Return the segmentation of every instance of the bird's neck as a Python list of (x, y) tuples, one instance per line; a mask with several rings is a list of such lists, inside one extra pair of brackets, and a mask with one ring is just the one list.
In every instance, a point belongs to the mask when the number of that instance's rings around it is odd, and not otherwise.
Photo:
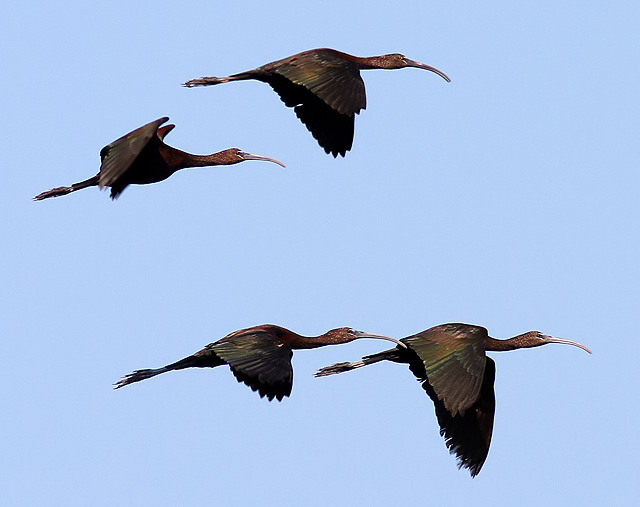
[(208, 155), (197, 155), (185, 152), (175, 148), (167, 146), (164, 155), (165, 160), (167, 160), (171, 168), (175, 171), (186, 168), (203, 167), (217, 165), (227, 165), (236, 163), (240, 160), (229, 150), (226, 150)]
[(233, 154), (227, 150), (226, 150), (208, 155), (200, 155), (186, 154), (188, 157), (188, 165), (185, 167), (201, 167), (217, 165), (228, 165), (237, 163), (239, 161), (237, 157), (233, 156)]
[(329, 345), (345, 343), (350, 340), (341, 339), (339, 335), (330, 332), (322, 335), (309, 337), (295, 334), (297, 333), (290, 332), (287, 342), (295, 349), (311, 349)]
[(359, 69), (364, 70), (379, 69), (383, 69), (387, 68), (387, 63), (384, 56), (363, 57), (358, 57), (352, 56), (353, 61), (358, 65)]
[(531, 338), (532, 336), (532, 332), (528, 332), (505, 340), (495, 339), (491, 337), (487, 337), (485, 345), (485, 350), (490, 351), (508, 351), (523, 348), (535, 347), (542, 344), (538, 341), (534, 342)]
[(295, 333), (291, 333), (287, 342), (294, 349), (311, 349), (315, 348), (320, 347), (327, 343), (322, 343), (317, 339), (320, 337), (314, 337), (302, 336)]

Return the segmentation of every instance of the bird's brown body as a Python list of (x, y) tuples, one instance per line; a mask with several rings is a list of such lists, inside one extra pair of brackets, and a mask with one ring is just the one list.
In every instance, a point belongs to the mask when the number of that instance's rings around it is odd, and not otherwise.
[(323, 368), (317, 372), (316, 377), (340, 373), (381, 361), (389, 361), (408, 364), (411, 371), (418, 379), (433, 402), (441, 433), (451, 453), (456, 455), (459, 467), (468, 468), (472, 476), (477, 475), (485, 462), (490, 446), (495, 408), (494, 384), (495, 376), (495, 362), (485, 355), (485, 351), (505, 351), (539, 346), (550, 343), (562, 343), (577, 346), (589, 352), (587, 348), (576, 342), (549, 336), (533, 331), (505, 340), (492, 339), (484, 327), (455, 323), (437, 326), (400, 340), (407, 348), (397, 348), (364, 357), (361, 361), (349, 363), (339, 363)]
[(147, 124), (129, 133), (106, 146), (100, 151), (101, 163), (99, 173), (91, 178), (67, 187), (57, 187), (37, 195), (33, 200), (38, 200), (65, 195), (74, 191), (93, 186), (103, 187), (111, 187), (111, 198), (116, 199), (129, 184), (148, 184), (165, 180), (178, 170), (185, 168), (235, 164), (247, 160), (262, 160), (276, 163), (284, 167), (282, 163), (274, 159), (243, 152), (237, 148), (233, 148), (209, 155), (195, 155), (174, 148), (164, 143), (163, 138), (176, 126), (171, 124), (159, 127), (170, 119), (164, 117)]
[(450, 81), (444, 73), (430, 66), (409, 59), (400, 54), (392, 54), (370, 57), (359, 57), (328, 48), (320, 48), (302, 52), (264, 65), (252, 70), (221, 78), (213, 77), (205, 77), (188, 81), (184, 85), (188, 87), (207, 86), (231, 81), (253, 79), (268, 83), (278, 94), (287, 107), (293, 107), (296, 114), (324, 150), (335, 157), (339, 154), (343, 156), (352, 148), (354, 130), (354, 115), (366, 108), (365, 86), (360, 74), (360, 70), (375, 69), (398, 69), (408, 67), (416, 67), (436, 73), (444, 79)]
[(377, 338), (393, 341), (403, 346), (401, 342), (385, 336), (357, 331), (350, 328), (337, 328), (317, 337), (306, 337), (279, 326), (267, 324), (236, 331), (209, 345), (192, 355), (162, 368), (138, 370), (126, 376), (114, 385), (118, 388), (170, 371), (194, 367), (214, 367), (227, 364), (239, 382), (243, 382), (263, 397), (267, 397), (270, 401), (274, 398), (280, 400), (291, 393), (293, 382), (293, 368), (291, 362), (294, 349), (310, 349), (330, 345), (347, 343), (360, 338)]

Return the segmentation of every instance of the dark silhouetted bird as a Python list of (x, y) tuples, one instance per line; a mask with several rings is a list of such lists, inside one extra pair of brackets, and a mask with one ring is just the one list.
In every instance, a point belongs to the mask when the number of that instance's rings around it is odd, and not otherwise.
[(57, 187), (35, 196), (33, 200), (42, 200), (47, 198), (61, 196), (88, 187), (96, 186), (100, 188), (111, 187), (111, 198), (116, 199), (129, 184), (148, 184), (165, 180), (175, 172), (185, 168), (235, 164), (247, 160), (261, 160), (273, 162), (284, 167), (282, 163), (272, 158), (246, 153), (236, 148), (232, 148), (210, 155), (195, 155), (181, 151), (164, 143), (162, 139), (176, 126), (171, 124), (160, 128), (160, 125), (168, 121), (169, 117), (163, 117), (137, 129), (106, 146), (100, 151), (101, 163), (99, 173), (91, 178), (67, 187)]
[(274, 398), (280, 400), (291, 393), (293, 382), (293, 369), (291, 361), (293, 350), (314, 348), (330, 345), (347, 343), (360, 338), (370, 338), (390, 340), (404, 347), (402, 343), (390, 337), (358, 331), (348, 328), (338, 328), (316, 337), (305, 337), (277, 325), (261, 325), (233, 332), (192, 355), (162, 368), (137, 370), (126, 376), (115, 385), (116, 389), (169, 371), (195, 367), (214, 367), (227, 364), (238, 381), (243, 382), (262, 397), (266, 396), (270, 401)]
[(316, 377), (340, 373), (381, 361), (389, 361), (407, 364), (435, 405), (435, 410), (442, 435), (450, 452), (456, 455), (459, 467), (468, 468), (472, 476), (477, 476), (485, 461), (489, 450), (492, 433), (495, 405), (494, 385), (495, 375), (495, 362), (485, 355), (485, 351), (503, 351), (540, 346), (551, 343), (569, 344), (579, 347), (591, 353), (587, 348), (577, 342), (545, 335), (537, 331), (532, 331), (504, 340), (495, 339), (489, 336), (486, 328), (473, 325), (453, 323), (437, 326), (400, 340), (407, 348), (398, 348), (363, 357), (361, 361), (334, 364), (317, 371)]
[(188, 81), (183, 85), (188, 87), (207, 86), (232, 81), (253, 79), (268, 83), (278, 94), (287, 107), (293, 107), (296, 114), (324, 150), (335, 157), (339, 154), (343, 156), (352, 148), (354, 130), (354, 115), (366, 108), (365, 86), (360, 74), (360, 70), (371, 69), (398, 69), (408, 67), (414, 67), (434, 72), (447, 81), (451, 81), (445, 74), (435, 68), (407, 58), (400, 54), (392, 54), (370, 57), (358, 57), (332, 49), (322, 48), (302, 52), (248, 71), (221, 78), (213, 77), (205, 77)]

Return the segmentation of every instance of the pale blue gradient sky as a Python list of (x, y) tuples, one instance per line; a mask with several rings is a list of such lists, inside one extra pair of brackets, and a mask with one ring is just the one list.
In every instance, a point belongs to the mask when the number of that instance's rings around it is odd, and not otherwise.
[[(636, 2), (567, 2), (541, 7), (539, 2), (402, 2), (392, 9), (388, 2), (159, 2), (9, 2), (0, 21), (3, 185), (0, 206), (3, 226), (2, 321), (0, 504), (5, 505), (468, 505), (480, 498), (494, 505), (633, 505), (638, 499), (639, 267), (639, 129), (640, 5)], [(224, 369), (179, 371), (113, 392), (111, 384), (134, 369), (163, 366), (236, 329), (271, 322), (311, 335), (342, 325), (402, 337), (444, 322), (480, 323), (499, 339), (533, 329), (585, 343), (595, 354), (560, 345), (496, 355), (496, 417), (492, 446), (485, 467), (475, 480), (456, 468), (439, 435), (432, 404), (404, 365), (382, 364), (332, 378), (313, 379), (316, 368), (387, 348), (383, 342), (367, 341), (294, 354), (295, 382), (292, 397), (279, 404), (263, 401)], [(417, 69), (363, 72), (369, 107), (357, 118), (354, 147), (344, 160), (329, 158), (266, 84), (250, 81), (191, 91), (178, 85), (189, 78), (236, 73), (313, 47), (332, 47), (361, 56), (398, 52), (446, 71), (452, 84)], [(98, 171), (100, 147), (139, 126), (166, 114), (177, 126), (166, 142), (197, 154), (233, 147), (282, 159), (288, 168), (258, 162), (182, 172), (157, 185), (129, 187), (116, 203), (94, 188), (36, 204), (29, 199), (45, 189), (86, 179)]]

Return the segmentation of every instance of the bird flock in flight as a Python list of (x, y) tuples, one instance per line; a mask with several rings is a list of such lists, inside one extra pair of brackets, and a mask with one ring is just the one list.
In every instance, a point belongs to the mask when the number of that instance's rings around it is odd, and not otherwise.
[[(450, 452), (456, 456), (459, 467), (467, 468), (473, 477), (479, 473), (487, 457), (491, 439), (495, 406), (494, 386), (495, 364), (485, 351), (505, 351), (554, 343), (573, 345), (591, 353), (589, 349), (577, 342), (532, 331), (504, 340), (492, 338), (484, 327), (459, 323), (450, 323), (437, 326), (399, 340), (388, 336), (345, 328), (334, 329), (316, 337), (305, 337), (280, 326), (265, 324), (235, 331), (189, 356), (161, 368), (136, 370), (115, 384), (116, 389), (169, 371), (197, 367), (228, 366), (235, 377), (263, 397), (280, 401), (291, 394), (293, 383), (292, 351), (346, 343), (362, 338), (381, 339), (394, 342), (395, 348), (363, 357), (360, 361), (339, 363), (322, 368), (316, 373), (317, 377), (341, 373), (383, 361), (406, 364), (433, 402), (441, 434)], [(432, 72), (449, 82), (449, 78), (438, 69), (397, 54), (368, 57), (358, 57), (332, 49), (322, 48), (305, 51), (264, 65), (252, 70), (223, 77), (205, 77), (186, 81), (185, 87), (209, 86), (239, 80), (258, 80), (270, 85), (287, 107), (291, 108), (327, 154), (346, 156), (353, 143), (355, 115), (366, 108), (366, 93), (360, 70), (414, 67)], [(183, 168), (234, 164), (249, 160), (261, 160), (284, 166), (280, 160), (231, 148), (209, 155), (194, 155), (166, 145), (163, 139), (176, 125), (164, 125), (170, 118), (162, 117), (136, 129), (107, 145), (100, 151), (101, 167), (95, 176), (69, 186), (52, 188), (33, 197), (38, 201), (94, 186), (111, 188), (111, 199), (116, 199), (128, 185), (161, 182)]]

